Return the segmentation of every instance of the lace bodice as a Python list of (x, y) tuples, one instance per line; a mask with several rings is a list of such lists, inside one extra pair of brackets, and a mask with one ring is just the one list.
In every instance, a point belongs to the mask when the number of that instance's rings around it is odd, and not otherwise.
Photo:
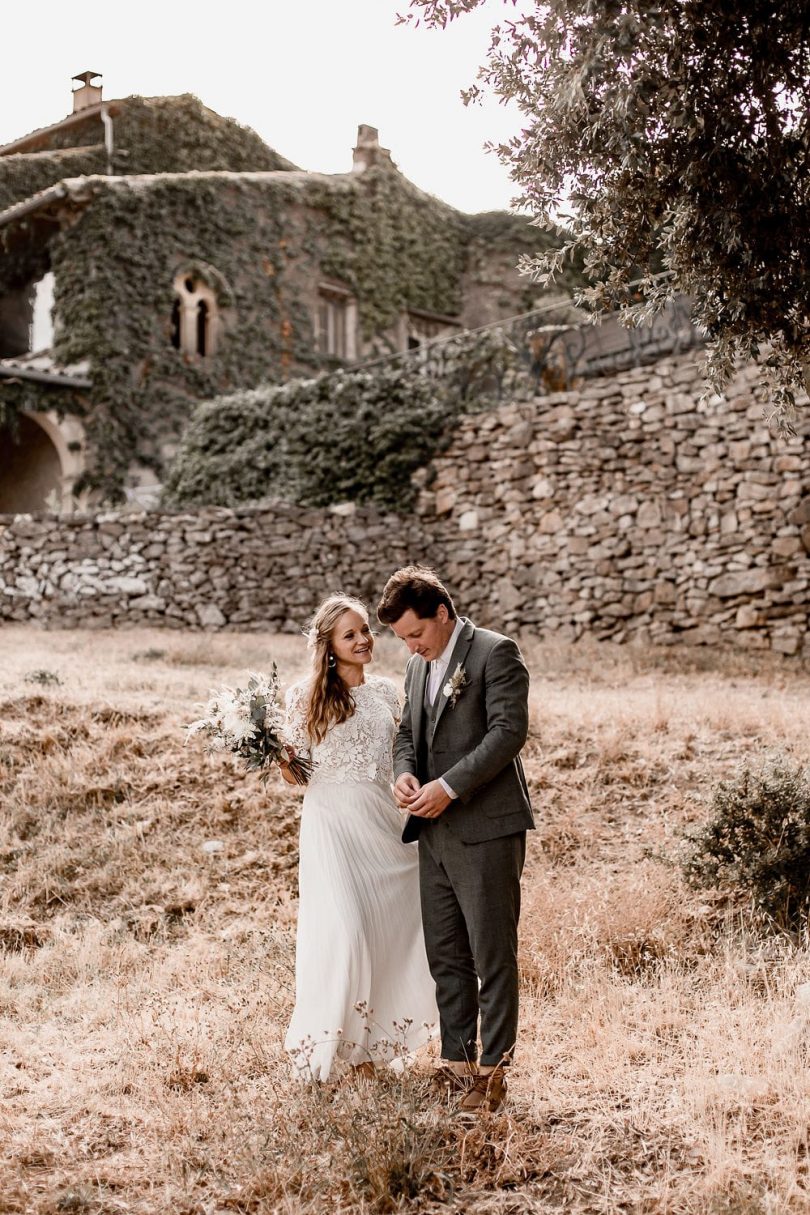
[(390, 785), (393, 781), (393, 742), (400, 715), (399, 696), (392, 680), (372, 675), (351, 691), (356, 705), (354, 715), (347, 720), (331, 727), (320, 743), (312, 745), (305, 727), (307, 699), (309, 691), (309, 682), (301, 682), (289, 688), (286, 695), (287, 714), (284, 739), (299, 753), (309, 753), (315, 765), (311, 783), (322, 782), (370, 781)]

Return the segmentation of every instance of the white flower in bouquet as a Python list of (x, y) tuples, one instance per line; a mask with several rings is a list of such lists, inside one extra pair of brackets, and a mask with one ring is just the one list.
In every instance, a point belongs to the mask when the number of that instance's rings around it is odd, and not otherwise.
[(203, 717), (186, 727), (187, 738), (202, 733), (208, 737), (207, 750), (231, 751), (244, 759), (248, 769), (258, 769), (266, 776), (270, 767), (281, 760), (287, 763), (296, 783), (306, 784), (311, 774), (311, 761), (297, 754), (290, 757), (283, 735), (284, 712), (279, 701), (279, 680), (275, 662), (269, 675), (251, 673), (246, 688), (226, 688), (215, 694), (203, 708)]
[(246, 715), (240, 715), (238, 711), (231, 709), (222, 716), (221, 729), (226, 738), (237, 745), (251, 738), (255, 732), (256, 727), (252, 719)]

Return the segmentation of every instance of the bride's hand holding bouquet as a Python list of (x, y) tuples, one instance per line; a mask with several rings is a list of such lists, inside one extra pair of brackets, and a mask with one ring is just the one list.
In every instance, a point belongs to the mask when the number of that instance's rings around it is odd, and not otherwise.
[(297, 755), (293, 747), (286, 743), (283, 749), (283, 753), (279, 759), (278, 764), (282, 777), (286, 783), (296, 785), (307, 784), (309, 776), (302, 780), (296, 773), (302, 763), (311, 775), (311, 762)]

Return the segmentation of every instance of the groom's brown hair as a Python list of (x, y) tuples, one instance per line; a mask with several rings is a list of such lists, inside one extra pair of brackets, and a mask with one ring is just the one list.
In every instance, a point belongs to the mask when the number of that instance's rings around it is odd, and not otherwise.
[(421, 619), (435, 616), (440, 605), (446, 606), (450, 619), (456, 619), (457, 614), (450, 594), (432, 569), (417, 565), (412, 565), (396, 571), (386, 583), (377, 611), (380, 623), (390, 625), (399, 620), (404, 613), (410, 609)]

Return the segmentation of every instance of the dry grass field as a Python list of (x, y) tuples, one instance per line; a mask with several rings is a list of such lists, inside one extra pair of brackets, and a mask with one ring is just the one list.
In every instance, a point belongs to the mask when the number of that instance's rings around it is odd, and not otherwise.
[[(526, 760), (538, 816), (524, 881), (522, 1034), (508, 1111), (464, 1127), (428, 1095), (423, 1068), (361, 1088), (291, 1086), (280, 1043), (292, 1000), (298, 796), (274, 777), (266, 786), (222, 758), (183, 744), (181, 728), (210, 690), (278, 660), (288, 681), (304, 669), (304, 643), (292, 637), (181, 634), (168, 632), (54, 633), (7, 627), (0, 635), (0, 1038), (0, 1211), (34, 1215), (253, 1215), (349, 1212), (543, 1212), (773, 1215), (810, 1210), (808, 1167), (810, 1009), (795, 993), (810, 977), (810, 951), (784, 941), (758, 942), (743, 913), (724, 916), (716, 899), (687, 889), (675, 864), (682, 828), (705, 818), (710, 788), (742, 760), (774, 748), (810, 758), (810, 708), (802, 671), (672, 652), (525, 646), (533, 673), (533, 729)], [(405, 657), (384, 637), (378, 668), (399, 677)]]

